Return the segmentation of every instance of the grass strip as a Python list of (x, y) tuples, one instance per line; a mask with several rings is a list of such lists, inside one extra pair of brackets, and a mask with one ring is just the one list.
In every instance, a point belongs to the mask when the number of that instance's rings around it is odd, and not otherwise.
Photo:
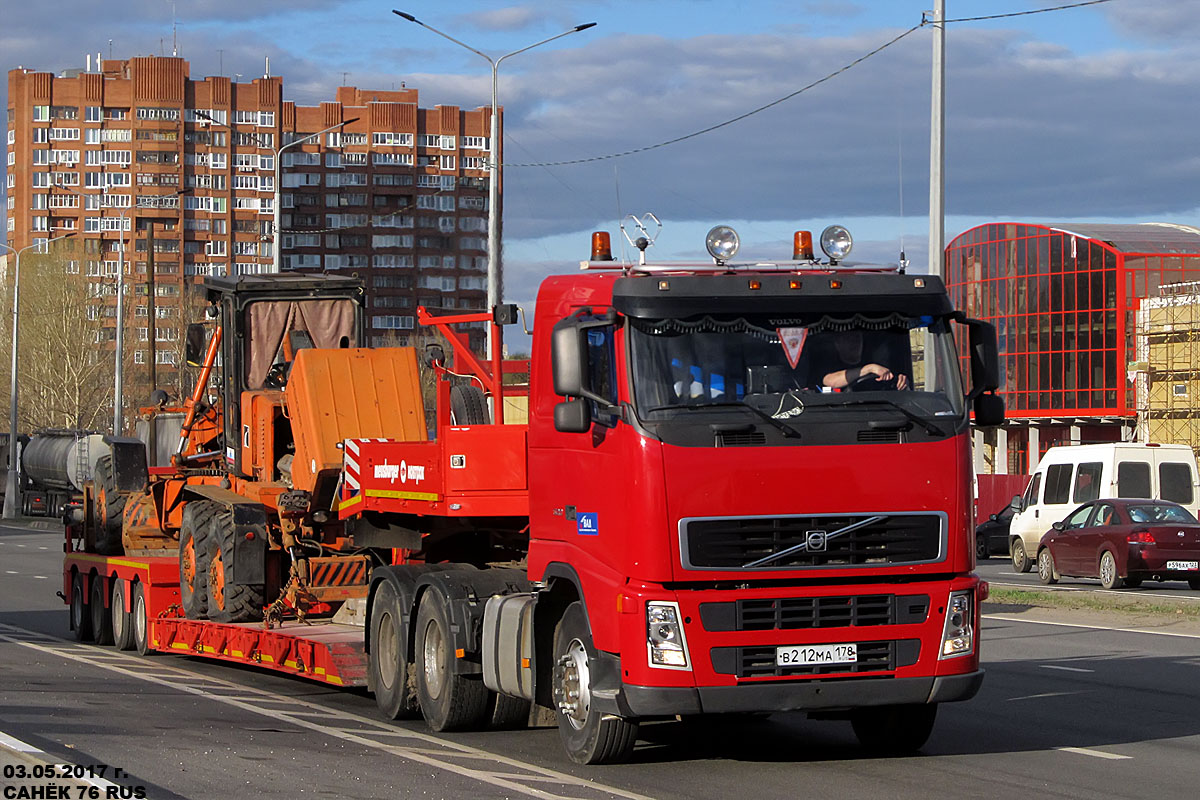
[(983, 612), (1002, 613), (1023, 610), (1033, 607), (1118, 613), (1134, 616), (1165, 616), (1179, 620), (1200, 621), (1200, 603), (1181, 598), (1177, 600), (1159, 597), (1150, 598), (1143, 594), (1130, 593), (1121, 595), (1084, 591), (1002, 588), (992, 586), (989, 598), (983, 605)]

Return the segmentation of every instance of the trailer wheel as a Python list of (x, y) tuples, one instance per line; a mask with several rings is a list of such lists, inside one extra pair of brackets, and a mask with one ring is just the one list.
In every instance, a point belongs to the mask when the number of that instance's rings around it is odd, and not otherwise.
[(370, 680), (379, 710), (386, 719), (410, 719), (419, 716), (420, 711), (415, 688), (415, 675), (405, 656), (405, 633), (399, 597), (394, 587), (386, 581), (381, 584), (374, 597), (371, 613), (371, 650), (369, 656)]
[(133, 584), (131, 605), (130, 626), (135, 648), (141, 656), (153, 655), (156, 651), (151, 649), (149, 639), (149, 621), (146, 606), (144, 586), (140, 582)]
[(90, 611), (86, 598), (86, 593), (84, 587), (84, 575), (77, 571), (72, 578), (70, 605), (71, 625), (77, 642), (92, 642), (92, 628)]
[(509, 730), (527, 727), (531, 710), (531, 702), (523, 698), (513, 697), (496, 692), (491, 692), (488, 705), (489, 711), (489, 728), (500, 730)]
[(473, 384), (458, 384), (451, 387), (450, 394), (450, 404), (452, 424), (465, 426), (490, 424), (490, 418), (485, 396), (482, 390)]
[(104, 555), (119, 555), (123, 553), (122, 537), (121, 533), (123, 516), (127, 495), (117, 489), (115, 476), (113, 472), (111, 454), (97, 460), (93, 476), (93, 484), (95, 488), (95, 501), (93, 506), (95, 511), (95, 547), (97, 552)]
[[(227, 622), (259, 621), (263, 618), (265, 602), (264, 584), (235, 584), (228, 581), (227, 565), (233, 563), (234, 553), (235, 528), (231, 509), (222, 507), (213, 515), (207, 538), (208, 562), (208, 617), (214, 621)], [(255, 535), (266, 536), (265, 530), (258, 530)]]
[(215, 502), (204, 500), (191, 500), (185, 505), (182, 516), (179, 540), (180, 584), (180, 602), (188, 619), (205, 619), (208, 611), (208, 552), (207, 543), (212, 519), (219, 507)]
[(854, 732), (862, 746), (873, 753), (891, 755), (902, 755), (915, 753), (926, 743), (932, 731), (938, 707), (934, 704), (884, 706), (856, 709), (850, 717)]
[(125, 601), (128, 590), (126, 581), (118, 577), (112, 580), (110, 619), (114, 645), (119, 650), (130, 650), (134, 649), (135, 644), (131, 621), (131, 613), (125, 610)]
[(449, 622), (449, 611), (446, 600), (436, 588), (431, 588), (422, 595), (417, 616), (415, 659), (416, 684), (422, 714), (432, 729), (438, 732), (478, 727), (484, 720), (488, 712), (489, 691), (478, 676), (468, 676), (455, 673), (455, 650)]
[(113, 641), (113, 634), (111, 617), (108, 609), (105, 604), (105, 580), (103, 575), (92, 575), (89, 605), (92, 631), (95, 642), (100, 645), (111, 645)]
[(569, 757), (578, 764), (618, 763), (628, 758), (637, 742), (638, 722), (609, 714), (602, 714), (591, 707), (591, 692), (590, 669), (595, 657), (587, 618), (581, 603), (576, 600), (567, 607), (554, 632), (554, 659), (552, 687), (560, 736)]

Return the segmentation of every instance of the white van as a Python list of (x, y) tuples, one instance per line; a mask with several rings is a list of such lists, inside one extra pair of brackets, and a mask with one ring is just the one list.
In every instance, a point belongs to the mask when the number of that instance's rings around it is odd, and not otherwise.
[(1196, 462), (1192, 449), (1185, 445), (1122, 443), (1055, 446), (1050, 448), (1040, 460), (1024, 494), (1013, 498), (1014, 513), (1009, 530), (1010, 553), (1014, 571), (1029, 572), (1042, 535), (1081, 503), (1103, 497), (1146, 498), (1169, 500), (1181, 504), (1195, 515), (1200, 507)]

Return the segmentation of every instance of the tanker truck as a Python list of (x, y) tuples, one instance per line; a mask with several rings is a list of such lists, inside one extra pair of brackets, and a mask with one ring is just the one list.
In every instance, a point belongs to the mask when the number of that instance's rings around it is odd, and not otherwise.
[(59, 516), (67, 504), (81, 499), (85, 482), (92, 479), (98, 467), (102, 472), (109, 460), (110, 449), (101, 435), (91, 431), (55, 429), (37, 431), (25, 442), (18, 436), (18, 445), (21, 505), (21, 514), (25, 516)]

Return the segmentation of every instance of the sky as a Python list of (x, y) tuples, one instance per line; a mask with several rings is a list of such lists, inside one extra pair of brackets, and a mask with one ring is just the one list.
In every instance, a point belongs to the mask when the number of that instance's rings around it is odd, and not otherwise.
[[(498, 57), (589, 21), (597, 26), (515, 56), (500, 66), (499, 98), (505, 108), (504, 299), (531, 308), (539, 281), (548, 274), (573, 270), (587, 257), (591, 230), (608, 230), (619, 244), (618, 220), (653, 212), (663, 226), (650, 255), (659, 259), (702, 257), (704, 232), (717, 223), (737, 228), (745, 257), (788, 259), (793, 231), (843, 224), (855, 235), (854, 261), (895, 262), (903, 248), (915, 272), (927, 269), (932, 28), (919, 27), (882, 51), (815, 86), (748, 118), (668, 146), (651, 147), (733, 119), (829, 76), (920, 23), (932, 0), (509, 0), (286, 0), (44, 0), (35, 3), (0, 0), (0, 65), (52, 71), (83, 67), (86, 52), (117, 56), (177, 53), (190, 60), (193, 79), (217, 73), (245, 80), (262, 76), (266, 57), (273, 75), (283, 75), (285, 99), (308, 105), (332, 99), (337, 86), (418, 88), (422, 107), (444, 104), (472, 108), (490, 103), (490, 69), (484, 59), (390, 12), (395, 7), (475, 48)], [(1198, 222), (1200, 105), (1194, 93), (1200, 74), (1200, 18), (1196, 0), (1113, 0), (1093, 6), (993, 20), (949, 22), (946, 37), (946, 240), (986, 221)], [(949, 20), (1060, 6), (1072, 0), (946, 0)]]

